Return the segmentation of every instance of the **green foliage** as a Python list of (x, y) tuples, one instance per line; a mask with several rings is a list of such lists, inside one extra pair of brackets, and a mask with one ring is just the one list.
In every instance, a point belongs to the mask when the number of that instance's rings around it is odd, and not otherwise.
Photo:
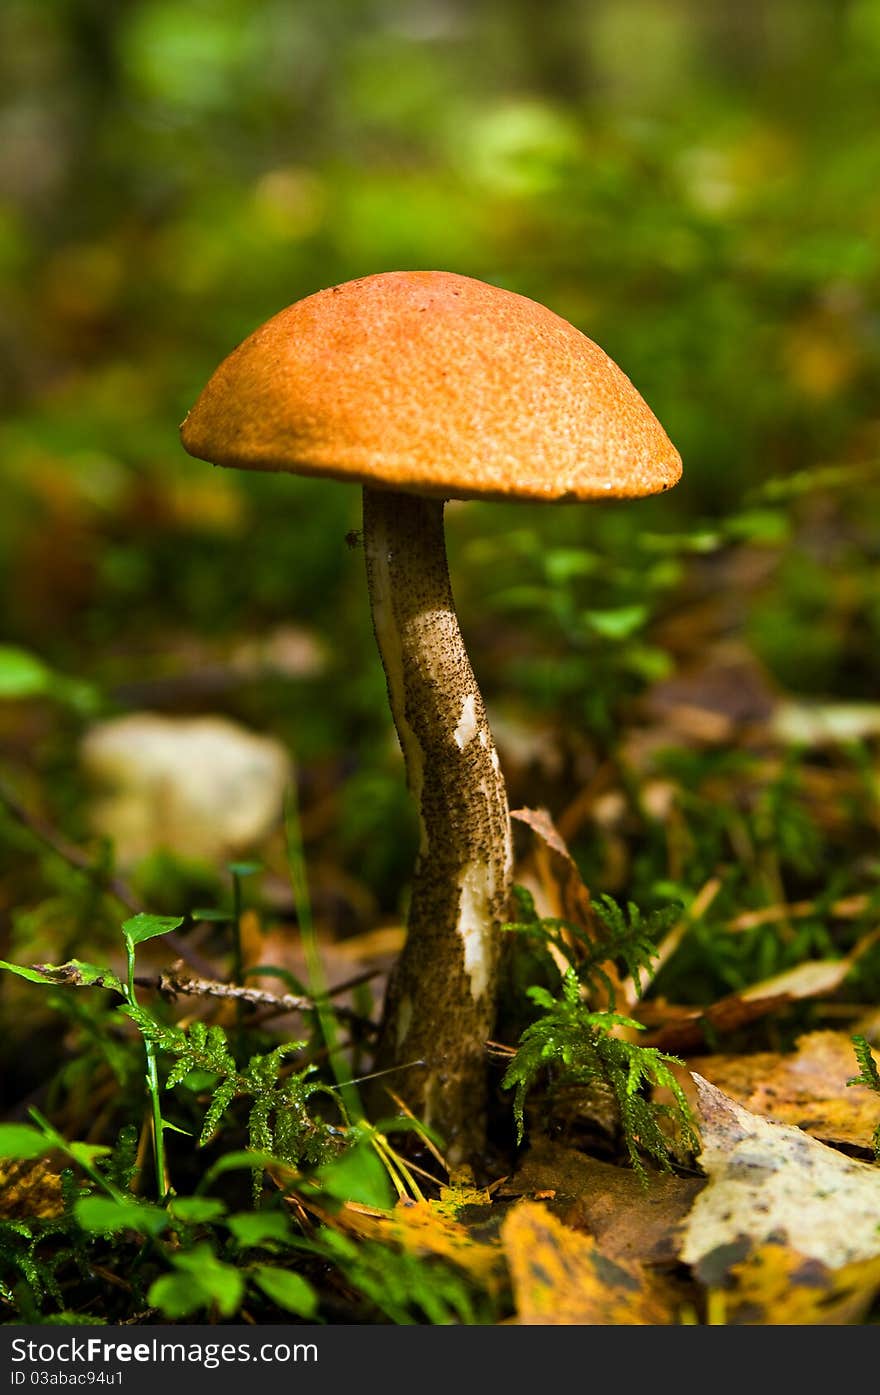
[(156, 1279), (149, 1291), (149, 1302), (171, 1320), (187, 1317), (202, 1310), (214, 1308), (224, 1317), (231, 1317), (239, 1308), (244, 1290), (244, 1278), (238, 1267), (219, 1260), (209, 1245), (202, 1243), (194, 1246), (186, 1252), (175, 1253), (169, 1256), (175, 1272)]
[(324, 1227), (309, 1248), (338, 1267), (348, 1283), (390, 1321), (400, 1325), (407, 1325), (426, 1320), (432, 1324), (477, 1323), (491, 1320), (486, 1304), (464, 1275), (452, 1265), (438, 1260), (431, 1260), (372, 1241), (355, 1240)]
[(592, 902), (592, 909), (598, 922), (597, 933), (591, 933), (582, 926), (560, 918), (539, 917), (531, 893), (523, 886), (514, 886), (514, 896), (521, 919), (503, 925), (504, 931), (526, 937), (539, 949), (551, 945), (568, 963), (588, 999), (604, 989), (613, 1009), (615, 988), (605, 966), (613, 962), (639, 985), (641, 973), (650, 968), (655, 955), (658, 940), (680, 913), (679, 907), (669, 906), (653, 911), (646, 917), (634, 903), (628, 903), (625, 911), (608, 895), (600, 895)]
[[(630, 1161), (641, 1177), (646, 1176), (641, 1153), (647, 1153), (662, 1169), (671, 1169), (670, 1140), (660, 1121), (667, 1120), (683, 1149), (694, 1148), (696, 1140), (686, 1099), (671, 1069), (678, 1059), (631, 1042), (622, 1033), (641, 1029), (640, 1024), (614, 1012), (615, 987), (607, 966), (613, 963), (639, 986), (641, 974), (652, 966), (658, 939), (682, 912), (672, 905), (645, 916), (633, 902), (623, 909), (607, 894), (592, 902), (596, 923), (593, 932), (563, 919), (538, 917), (531, 893), (518, 885), (514, 893), (522, 919), (504, 927), (540, 947), (550, 945), (569, 963), (558, 994), (537, 983), (525, 990), (542, 1014), (526, 1028), (501, 1084), (513, 1090), (518, 1142), (523, 1140), (525, 1101), (530, 1090), (545, 1076), (557, 1084), (597, 1085), (611, 1093), (617, 1104), (623, 1137)], [(651, 1099), (651, 1091), (662, 1088), (671, 1092), (672, 1103), (660, 1104)], [(610, 1010), (592, 1011), (589, 1000), (602, 993), (610, 1005)]]
[[(639, 1046), (614, 1033), (615, 1029), (640, 1030), (638, 1022), (612, 1012), (591, 1012), (582, 999), (580, 984), (573, 970), (565, 975), (561, 999), (536, 986), (532, 991), (533, 1000), (544, 1010), (541, 1017), (524, 1030), (518, 1049), (503, 1078), (503, 1087), (515, 1089), (514, 1108), (519, 1142), (524, 1134), (524, 1107), (527, 1094), (546, 1071), (558, 1080), (583, 1085), (598, 1085), (609, 1090), (617, 1102), (624, 1141), (633, 1167), (645, 1181), (647, 1176), (640, 1152), (645, 1152), (664, 1170), (671, 1170), (670, 1141), (660, 1122), (668, 1119), (685, 1149), (696, 1149), (697, 1142), (687, 1101), (671, 1067), (680, 1063), (676, 1058), (651, 1047)], [(670, 1104), (657, 1103), (646, 1093), (660, 1088), (670, 1091), (673, 1098)]]
[(16, 1124), (0, 1124), (0, 1158), (17, 1159), (38, 1157), (44, 1154), (50, 1145), (40, 1131), (28, 1125)]
[[(46, 1304), (61, 1310), (53, 1313), (51, 1320), (63, 1320), (64, 1296), (58, 1277), (73, 1265), (82, 1277), (89, 1273), (90, 1260), (86, 1237), (76, 1213), (79, 1207), (92, 1201), (105, 1206), (105, 1218), (114, 1229), (120, 1207), (126, 1209), (133, 1221), (141, 1211), (150, 1211), (149, 1222), (157, 1230), (162, 1213), (137, 1204), (127, 1191), (132, 1174), (135, 1142), (129, 1129), (124, 1128), (114, 1148), (65, 1141), (36, 1110), (31, 1111), (37, 1127), (28, 1129), (27, 1153), (19, 1153), (19, 1157), (36, 1157), (36, 1140), (40, 1140), (40, 1155), (63, 1153), (73, 1165), (60, 1173), (62, 1213), (23, 1219), (0, 1219), (0, 1295), (25, 1321), (45, 1321)], [(137, 1231), (137, 1223), (126, 1228)], [(93, 1189), (103, 1194), (92, 1197)], [(85, 1173), (85, 1183), (78, 1179)]]
[(505, 621), (529, 629), (529, 659), (502, 660), (507, 686), (526, 696), (536, 708), (551, 711), (583, 726), (602, 746), (610, 741), (624, 702), (649, 682), (669, 674), (669, 658), (649, 639), (649, 623), (681, 576), (675, 562), (665, 558), (628, 556), (639, 544), (628, 539), (622, 555), (617, 538), (590, 546), (549, 546), (543, 532), (518, 525), (497, 536), (483, 536), (468, 549), (468, 558), (494, 579), (485, 602)]
[(300, 1041), (280, 1044), (267, 1053), (253, 1055), (242, 1070), (238, 1067), (223, 1028), (195, 1022), (186, 1029), (163, 1024), (141, 1007), (129, 1005), (124, 1009), (145, 1038), (174, 1059), (165, 1081), (166, 1090), (183, 1084), (193, 1072), (202, 1072), (210, 1079), (209, 1100), (198, 1141), (202, 1147), (212, 1140), (232, 1102), (241, 1097), (250, 1100), (247, 1129), (252, 1148), (292, 1164), (321, 1162), (335, 1151), (336, 1130), (311, 1116), (307, 1104), (317, 1093), (336, 1099), (333, 1089), (314, 1078), (315, 1068), (309, 1065), (298, 1071), (289, 1071), (286, 1058), (301, 1052), (305, 1044)]
[[(880, 1073), (870, 1044), (864, 1036), (856, 1035), (852, 1038), (855, 1055), (860, 1068), (859, 1074), (847, 1081), (847, 1085), (860, 1085), (870, 1089), (880, 1096)], [(872, 1145), (876, 1158), (880, 1161), (880, 1122), (873, 1132)]]
[[(69, 1247), (52, 1250), (40, 1250), (41, 1242), (57, 1228), (42, 1223), (19, 1220), (1, 1220), (0, 1225), (0, 1297), (18, 1308), (27, 1318), (39, 1311), (44, 1300), (48, 1298), (61, 1306), (63, 1298), (56, 1274), (72, 1255)], [(15, 1281), (17, 1277), (24, 1281), (24, 1288)]]
[(114, 1196), (84, 1196), (74, 1205), (74, 1216), (81, 1228), (89, 1232), (105, 1235), (131, 1230), (145, 1236), (156, 1235), (168, 1226), (168, 1217), (160, 1208), (126, 1199), (122, 1201)]
[(87, 682), (67, 677), (54, 671), (35, 655), (26, 650), (12, 646), (0, 645), (0, 700), (20, 700), (26, 698), (47, 697), (69, 706), (81, 715), (94, 715), (100, 706), (100, 699), (97, 690)]
[(133, 950), (135, 946), (178, 929), (183, 923), (183, 917), (169, 917), (143, 913), (139, 913), (123, 923), (122, 928), (126, 946)]
[(60, 965), (44, 965), (24, 966), (0, 960), (0, 968), (30, 982), (39, 984), (72, 987), (86, 987), (107, 988), (123, 994), (124, 988), (117, 976), (105, 966), (100, 966), (74, 959)]

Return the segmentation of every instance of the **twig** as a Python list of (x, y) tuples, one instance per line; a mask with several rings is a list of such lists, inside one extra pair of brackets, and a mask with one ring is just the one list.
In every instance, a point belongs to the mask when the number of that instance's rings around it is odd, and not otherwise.
[(354, 975), (347, 979), (328, 988), (327, 996), (332, 998), (372, 980), (384, 974), (386, 970), (381, 967), (369, 968)]
[[(184, 995), (210, 997), (261, 1006), (269, 1006), (276, 1012), (309, 1011), (318, 1011), (318, 1003), (310, 997), (288, 993), (274, 994), (266, 990), (250, 988), (201, 977), (189, 978), (170, 972), (163, 972), (156, 978), (137, 978), (136, 982), (141, 986), (151, 987), (170, 996)], [(373, 1023), (351, 1009), (337, 1005), (334, 1010), (338, 1017), (365, 1027), (374, 1027)]]

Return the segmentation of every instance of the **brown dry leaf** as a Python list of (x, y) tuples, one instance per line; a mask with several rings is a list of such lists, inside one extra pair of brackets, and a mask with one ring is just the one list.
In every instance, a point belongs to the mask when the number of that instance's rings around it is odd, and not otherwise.
[(54, 1170), (48, 1158), (5, 1160), (0, 1166), (0, 1217), (7, 1220), (30, 1218), (51, 1218), (63, 1214), (63, 1205), (60, 1174)]
[(633, 1171), (595, 1159), (551, 1140), (542, 1140), (532, 1147), (515, 1176), (500, 1189), (500, 1196), (533, 1196), (552, 1191), (551, 1212), (567, 1226), (592, 1236), (608, 1258), (618, 1260), (638, 1259), (647, 1264), (661, 1264), (675, 1261), (680, 1241), (679, 1228), (690, 1211), (697, 1193), (706, 1185), (704, 1178), (684, 1178), (665, 1173), (652, 1175), (646, 1188)]
[(511, 812), (511, 817), (529, 827), (535, 835), (529, 859), (538, 883), (538, 893), (535, 897), (540, 914), (568, 920), (589, 930), (592, 923), (590, 895), (578, 868), (546, 809), (522, 808)]
[[(880, 1287), (880, 1258), (854, 1262), (837, 1269), (833, 1269), (782, 1244), (771, 1243), (758, 1247), (731, 1265), (710, 1298), (710, 1311), (713, 1321), (734, 1325), (844, 1325), (861, 1321)], [(711, 1257), (704, 1268), (712, 1270)]]
[[(590, 895), (577, 866), (546, 809), (522, 808), (511, 812), (511, 818), (527, 826), (534, 835), (527, 856), (517, 862), (516, 881), (531, 891), (538, 914), (543, 917), (561, 919), (582, 928), (592, 937), (594, 932)], [(613, 987), (615, 999), (621, 999), (621, 982), (615, 964), (607, 963), (602, 966)], [(552, 953), (563, 973), (568, 966), (561, 954), (551, 946)], [(594, 999), (597, 1008), (608, 1004), (604, 993)]]
[(832, 994), (842, 984), (852, 968), (853, 955), (841, 959), (808, 961), (796, 967), (726, 996), (707, 1008), (684, 1009), (672, 1006), (657, 1009), (658, 1013), (668, 1012), (669, 1020), (643, 1038), (641, 1043), (679, 1054), (700, 1045), (705, 1039), (704, 1026), (710, 1026), (715, 1033), (732, 1032), (795, 1001)]
[[(798, 1038), (796, 1052), (784, 1054), (767, 1052), (735, 1056), (708, 1056), (689, 1060), (689, 1066), (754, 1113), (796, 1126), (805, 1132), (826, 1141), (869, 1149), (880, 1117), (880, 1100), (867, 1086), (847, 1086), (847, 1082), (858, 1070), (850, 1035), (832, 1031), (817, 1031)], [(880, 1053), (873, 1054), (880, 1065)]]
[(697, 1086), (698, 1124), (703, 1144), (699, 1160), (710, 1180), (697, 1196), (685, 1226), (680, 1258), (695, 1266), (719, 1248), (749, 1242), (756, 1246), (779, 1240), (832, 1268), (880, 1257), (880, 1168), (847, 1157), (797, 1129), (753, 1114), (700, 1076), (693, 1075)]
[(522, 1201), (509, 1212), (502, 1226), (501, 1235), (513, 1286), (518, 1322), (523, 1325), (666, 1325), (676, 1321), (675, 1298), (638, 1264), (611, 1259), (593, 1239), (565, 1227), (540, 1202)]

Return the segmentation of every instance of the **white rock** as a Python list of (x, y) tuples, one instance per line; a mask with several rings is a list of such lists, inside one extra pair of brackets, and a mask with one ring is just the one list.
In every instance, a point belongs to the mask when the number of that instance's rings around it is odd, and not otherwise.
[(281, 743), (253, 732), (222, 716), (178, 717), (141, 712), (97, 724), (88, 731), (80, 748), (84, 771), (100, 791), (93, 800), (90, 820), (95, 831), (114, 840), (119, 864), (126, 867), (160, 847), (216, 863), (258, 846), (282, 817), (284, 794), (291, 772), (291, 760)]

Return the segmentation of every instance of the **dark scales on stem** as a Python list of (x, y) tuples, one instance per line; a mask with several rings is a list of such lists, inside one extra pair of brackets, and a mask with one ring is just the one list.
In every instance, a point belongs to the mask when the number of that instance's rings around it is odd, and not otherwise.
[[(406, 762), (408, 784), (421, 816), (421, 846), (413, 880), (406, 946), (389, 984), (377, 1056), (378, 1070), (421, 1058), (426, 1065), (396, 1073), (392, 1084), (414, 1113), (442, 1133), (452, 1163), (479, 1153), (484, 1139), (486, 1102), (486, 1040), (492, 1031), (499, 952), (499, 923), (506, 917), (511, 873), (510, 829), (506, 793), (485, 710), (458, 626), (446, 564), (442, 501), (368, 489), (364, 493), (364, 539), (374, 628), (387, 679), (390, 704)], [(388, 1110), (378, 1086), (374, 1112)]]

